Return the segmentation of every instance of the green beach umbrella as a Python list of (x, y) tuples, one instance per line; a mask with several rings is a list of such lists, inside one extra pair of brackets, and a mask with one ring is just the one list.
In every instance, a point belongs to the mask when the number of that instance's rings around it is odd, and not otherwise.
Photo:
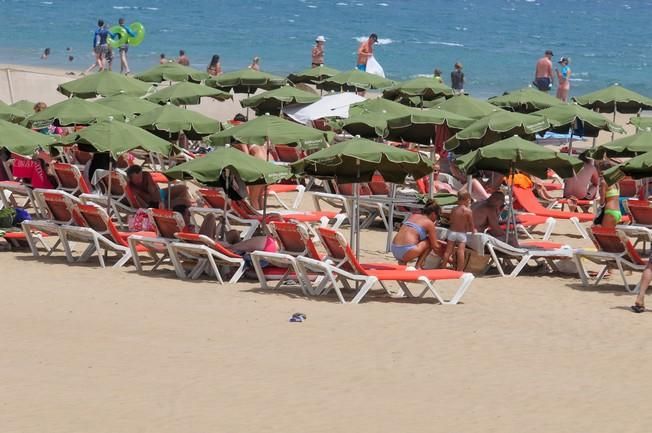
[(453, 96), (453, 89), (431, 77), (420, 77), (414, 79), (402, 82), (383, 91), (383, 98), (393, 100), (404, 98), (417, 97), (419, 103), (423, 101), (436, 99), (442, 97), (449, 97)]
[(532, 87), (527, 87), (518, 90), (507, 92), (501, 96), (489, 98), (488, 102), (501, 108), (510, 110), (521, 113), (529, 113), (561, 104), (562, 101), (546, 93)]
[(113, 96), (123, 94), (134, 96), (143, 96), (148, 92), (151, 86), (136, 79), (110, 71), (101, 71), (78, 79), (61, 84), (57, 88), (58, 91), (66, 96), (73, 96), (84, 99), (94, 98), (98, 96)]
[(283, 145), (298, 146), (305, 150), (319, 149), (325, 146), (330, 137), (328, 132), (319, 130), (301, 125), (275, 116), (265, 115), (241, 124), (219, 132), (208, 137), (208, 141), (214, 146), (224, 145), (232, 140), (247, 144), (253, 144), (262, 145), (269, 142), (273, 145)]
[(626, 132), (622, 127), (609, 121), (603, 116), (595, 112), (574, 103), (564, 103), (545, 109), (537, 111), (531, 114), (540, 116), (548, 120), (552, 128), (556, 130), (563, 130), (564, 133), (571, 129), (575, 129), (581, 123), (584, 130), (584, 136), (593, 137), (597, 137), (600, 130), (622, 133)]
[(66, 136), (60, 142), (65, 145), (78, 144), (81, 150), (85, 150), (91, 152), (108, 152), (116, 159), (122, 154), (135, 149), (139, 149), (164, 155), (169, 155), (171, 151), (171, 144), (167, 141), (152, 134), (143, 129), (128, 123), (112, 121), (102, 121), (82, 129), (73, 134)]
[(486, 101), (482, 100), (466, 95), (458, 95), (448, 99), (444, 100), (439, 103), (435, 107), (470, 118), (480, 119), (502, 109)]
[(292, 164), (292, 169), (295, 173), (313, 176), (320, 178), (335, 178), (341, 183), (369, 182), (376, 171), (380, 173), (386, 181), (396, 183), (404, 183), (406, 176), (411, 175), (416, 179), (424, 176), (433, 171), (432, 162), (420, 153), (401, 149), (388, 145), (361, 138), (357, 138), (338, 143), (314, 153)]
[(551, 169), (564, 178), (572, 177), (582, 167), (583, 163), (580, 159), (563, 153), (553, 151), (533, 142), (525, 140), (517, 136), (514, 136), (477, 149), (457, 158), (456, 163), (461, 170), (468, 174), (472, 174), (482, 170), (498, 172), (504, 174), (510, 174), (510, 171), (517, 170), (539, 177), (546, 177), (547, 170)]
[(394, 85), (394, 81), (386, 79), (376, 75), (354, 69), (342, 72), (324, 80), (317, 84), (317, 88), (328, 91), (335, 91), (339, 92), (346, 91), (356, 91), (385, 88)]
[(94, 101), (98, 104), (111, 108), (120, 112), (129, 117), (134, 117), (158, 107), (158, 105), (141, 98), (122, 94), (114, 96), (107, 97)]
[(171, 178), (182, 180), (193, 179), (208, 186), (222, 186), (221, 179), (222, 175), (225, 170), (236, 172), (241, 180), (246, 184), (271, 184), (292, 177), (292, 174), (287, 166), (277, 165), (251, 156), (232, 147), (223, 147), (210, 152), (204, 156), (178, 165), (166, 171), (165, 175)]
[(409, 116), (411, 113), (409, 107), (396, 102), (381, 98), (374, 98), (350, 105), (348, 118), (344, 119), (339, 123), (341, 127), (353, 135), (358, 135), (365, 138), (386, 137), (389, 133), (387, 125), (388, 120), (394, 118), (401, 116)]
[(640, 179), (652, 177), (652, 152), (647, 152), (637, 156), (622, 164), (616, 166), (604, 171), (603, 175), (608, 184), (611, 185), (617, 182), (625, 176), (629, 176), (635, 179)]
[(466, 128), (458, 132), (446, 142), (445, 147), (448, 150), (453, 150), (458, 154), (508, 138), (517, 135), (528, 138), (533, 136), (538, 132), (544, 131), (550, 127), (549, 121), (539, 116), (506, 111), (502, 110), (492, 114), (476, 121)]
[(585, 153), (595, 159), (603, 159), (605, 156), (610, 158), (617, 157), (633, 157), (652, 151), (652, 132), (644, 131), (633, 135), (627, 136), (617, 140), (601, 145), (594, 149), (588, 149)]
[(244, 93), (249, 94), (253, 93), (258, 89), (270, 90), (284, 86), (287, 82), (286, 78), (247, 68), (239, 70), (225, 73), (213, 78), (206, 80), (206, 85), (225, 91), (231, 90), (235, 93)]
[(209, 97), (220, 101), (224, 101), (228, 99), (232, 99), (232, 95), (223, 91), (200, 84), (188, 82), (180, 82), (171, 86), (163, 88), (145, 98), (149, 101), (158, 104), (164, 104), (171, 103), (175, 105), (195, 105), (200, 104), (202, 97)]
[(302, 71), (288, 75), (288, 80), (295, 84), (302, 83), (316, 84), (321, 81), (325, 79), (329, 78), (340, 73), (341, 71), (322, 65), (320, 66), (306, 69)]
[(156, 108), (143, 114), (130, 122), (133, 125), (147, 130), (162, 138), (171, 139), (175, 139), (181, 131), (191, 140), (195, 140), (214, 133), (220, 130), (220, 124), (215, 120), (196, 112), (184, 109), (171, 104), (167, 104)]
[(629, 119), (629, 123), (633, 125), (637, 128), (638, 131), (645, 131), (652, 130), (652, 117), (644, 117), (634, 116)]
[(420, 110), (413, 107), (408, 115), (389, 119), (387, 125), (389, 132), (388, 138), (391, 140), (413, 142), (427, 145), (435, 142), (436, 127), (443, 125), (447, 126), (449, 130), (456, 131), (462, 130), (472, 124), (475, 120), (460, 115), (437, 108)]
[(22, 126), (0, 119), (0, 148), (4, 148), (11, 152), (25, 156), (32, 156), (37, 149), (45, 149), (55, 142), (55, 138), (50, 136), (35, 132)]
[(170, 81), (179, 82), (188, 81), (198, 83), (209, 78), (209, 75), (205, 72), (201, 71), (173, 62), (169, 62), (167, 63), (158, 65), (142, 73), (135, 76), (136, 79), (150, 83), (159, 83), (165, 81)]
[(8, 105), (1, 101), (0, 102), (0, 119), (16, 123), (23, 121), (27, 116), (27, 114), (21, 110), (12, 106)]
[(26, 100), (20, 100), (10, 105), (15, 108), (16, 108), (21, 111), (27, 115), (34, 113), (34, 107), (36, 103)]
[(615, 84), (606, 88), (574, 98), (577, 103), (582, 106), (603, 113), (614, 113), (614, 121), (616, 112), (629, 114), (636, 113), (641, 110), (645, 110), (652, 109), (652, 99), (621, 86), (617, 84)]
[(52, 105), (40, 112), (34, 114), (26, 119), (27, 125), (32, 126), (40, 124), (50, 124), (56, 121), (60, 126), (87, 125), (102, 120), (113, 118), (117, 120), (124, 120), (125, 115), (121, 112), (99, 104), (74, 97)]
[(314, 93), (309, 92), (290, 86), (284, 86), (279, 88), (262, 93), (240, 101), (241, 106), (245, 108), (252, 108), (257, 114), (272, 113), (276, 114), (280, 112), (284, 106), (292, 104), (307, 104), (315, 102), (319, 100), (320, 96)]

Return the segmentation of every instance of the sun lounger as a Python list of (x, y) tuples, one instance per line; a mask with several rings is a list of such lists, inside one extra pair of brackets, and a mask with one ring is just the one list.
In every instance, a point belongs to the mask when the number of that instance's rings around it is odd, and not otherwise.
[[(358, 261), (343, 235), (337, 231), (319, 226), (317, 230), (323, 246), (327, 251), (328, 257), (332, 262), (315, 260), (300, 256), (299, 263), (307, 270), (312, 270), (324, 274), (325, 278), (321, 285), (335, 291), (341, 303), (347, 303), (337, 282), (346, 286), (349, 280), (360, 286), (350, 303), (359, 303), (371, 288), (378, 283), (389, 293), (384, 283), (388, 281), (394, 281), (398, 283), (403, 293), (409, 297), (415, 297), (408, 288), (408, 283), (418, 284), (424, 287), (420, 297), (429, 291), (441, 304), (457, 304), (469, 287), (474, 278), (472, 274), (447, 270), (414, 270), (410, 268), (392, 264), (365, 264)], [(432, 283), (441, 280), (461, 280), (460, 285), (451, 299), (447, 301), (439, 294)]]
[[(214, 214), (220, 218), (224, 216), (225, 202), (225, 198), (222, 192), (215, 189), (199, 189), (198, 194), (205, 206), (192, 207), (188, 209), (194, 224), (198, 225), (194, 219), (196, 215), (204, 217), (209, 214)], [(232, 212), (227, 210), (225, 221), (227, 230), (235, 226), (240, 227), (245, 227), (242, 231), (242, 239), (246, 240), (252, 237), (260, 225), (259, 221), (255, 219), (244, 219), (239, 217)]]
[[(116, 252), (119, 258), (113, 266), (116, 268), (124, 266), (132, 257), (132, 252), (128, 244), (128, 238), (133, 235), (144, 237), (156, 237), (155, 232), (125, 232), (119, 231), (104, 209), (94, 204), (75, 204), (72, 210), (80, 220), (79, 226), (61, 226), (60, 230), (62, 241), (68, 262), (85, 262), (94, 255), (98, 258), (99, 263), (102, 268), (106, 267), (105, 256), (108, 252)], [(84, 243), (90, 245), (77, 260), (72, 256), (72, 242)], [(135, 251), (140, 252), (147, 252), (155, 261), (160, 259), (150, 249), (140, 246)]]
[[(255, 251), (251, 253), (251, 259), (262, 289), (295, 288), (300, 288), (305, 295), (315, 294), (314, 275), (304, 272), (298, 263), (298, 257), (307, 257), (317, 260), (321, 260), (321, 256), (317, 250), (310, 236), (308, 226), (292, 222), (279, 222), (271, 222), (268, 227), (280, 248), (278, 252)], [(274, 275), (275, 285), (270, 285), (271, 278), (267, 269), (262, 266), (263, 262), (278, 268), (285, 269), (281, 275)]]
[[(525, 241), (520, 243), (518, 248), (497, 239), (489, 234), (483, 233), (467, 234), (467, 247), (474, 251), (480, 255), (490, 255), (493, 263), (502, 277), (508, 277), (512, 278), (517, 277), (530, 260), (538, 261), (545, 260), (552, 269), (557, 270), (555, 260), (570, 260), (573, 256), (573, 249), (566, 245), (543, 241)], [(507, 275), (504, 269), (505, 265), (511, 265), (512, 271)]]
[(138, 205), (129, 187), (126, 175), (118, 171), (114, 170), (110, 172), (105, 171), (104, 175), (98, 180), (97, 185), (103, 192), (94, 194), (82, 194), (80, 197), (84, 202), (97, 204), (105, 208), (108, 207), (109, 175), (111, 180), (110, 190), (112, 215), (118, 219), (118, 223), (123, 227), (127, 225), (127, 218), (136, 213)]
[[(43, 217), (40, 211), (40, 209), (35, 202), (35, 199), (32, 187), (16, 181), (0, 181), (0, 199), (2, 202), (3, 207), (21, 207), (26, 209), (30, 207), (33, 207), (37, 217)], [(17, 197), (23, 197), (22, 203), (19, 203)]]
[(58, 182), (58, 189), (65, 191), (73, 195), (89, 194), (92, 192), (90, 187), (82, 175), (78, 167), (72, 164), (64, 163), (54, 163), (52, 166)]
[[(168, 243), (168, 247), (170, 258), (173, 264), (178, 277), (182, 279), (196, 279), (207, 271), (213, 274), (222, 285), (224, 282), (220, 268), (222, 266), (235, 267), (236, 271), (227, 282), (232, 283), (237, 283), (245, 272), (245, 263), (244, 258), (223, 246), (207, 236), (199, 234), (178, 232), (174, 236), (180, 241)], [(193, 268), (188, 273), (185, 269), (183, 262), (187, 260), (191, 260), (196, 263)]]
[(609, 267), (617, 266), (625, 288), (630, 292), (637, 292), (637, 287), (631, 288), (626, 279), (624, 271), (625, 269), (637, 271), (643, 271), (648, 264), (648, 260), (642, 259), (624, 232), (615, 228), (596, 227), (592, 227), (589, 235), (597, 250), (595, 251), (579, 249), (574, 252), (574, 259), (583, 285), (589, 285), (590, 280), (581, 259), (586, 259), (604, 266), (595, 279), (594, 285), (597, 285), (604, 277)]
[[(275, 184), (267, 186), (267, 190), (268, 194), (276, 200), (284, 209), (289, 210), (296, 210), (301, 204), (304, 196), (305, 190), (305, 186), (298, 184)], [(291, 192), (296, 192), (297, 194), (290, 208), (281, 198), (278, 194), (284, 193), (288, 193)]]
[[(332, 228), (338, 228), (346, 218), (346, 214), (338, 212), (321, 211), (311, 212), (300, 212), (296, 211), (280, 212), (277, 211), (268, 213), (267, 212), (265, 224), (275, 221), (282, 220), (286, 221), (291, 220), (312, 224), (318, 223), (322, 226), (326, 226), (331, 221), (333, 221)], [(233, 200), (230, 202), (232, 211), (238, 216), (243, 219), (253, 219), (262, 222), (263, 218), (262, 213), (255, 209), (245, 200)]]
[(592, 222), (595, 217), (591, 214), (584, 213), (564, 212), (545, 208), (538, 200), (531, 189), (526, 189), (514, 186), (512, 189), (516, 206), (525, 210), (525, 212), (544, 217), (550, 217), (558, 219), (565, 219), (571, 221), (582, 237), (588, 239), (588, 235), (585, 229), (579, 222)]
[(147, 209), (147, 213), (150, 221), (156, 230), (156, 237), (136, 235), (129, 236), (128, 243), (131, 248), (134, 264), (138, 272), (143, 272), (143, 267), (140, 258), (139, 252), (145, 251), (161, 255), (150, 270), (154, 271), (170, 256), (168, 247), (170, 243), (176, 241), (175, 234), (183, 231), (185, 224), (182, 216), (178, 212), (162, 209)]

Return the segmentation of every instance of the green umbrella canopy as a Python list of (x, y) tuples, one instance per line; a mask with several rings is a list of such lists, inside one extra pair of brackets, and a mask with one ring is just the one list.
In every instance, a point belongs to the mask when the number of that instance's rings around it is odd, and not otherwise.
[(165, 175), (174, 179), (194, 179), (208, 186), (223, 186), (220, 179), (224, 170), (236, 172), (245, 184), (271, 184), (291, 177), (292, 174), (287, 166), (277, 165), (251, 156), (231, 147), (225, 147), (216, 149), (202, 157), (178, 165), (166, 171)]
[(532, 87), (528, 87), (517, 90), (508, 92), (500, 96), (490, 98), (487, 102), (499, 107), (522, 113), (529, 113), (561, 104), (562, 101), (546, 93)]
[(288, 80), (295, 84), (302, 83), (306, 83), (315, 84), (327, 78), (329, 78), (340, 73), (341, 71), (321, 65), (313, 68), (309, 68), (299, 72), (288, 75)]
[(158, 107), (158, 105), (141, 98), (122, 94), (104, 98), (95, 101), (96, 103), (116, 110), (130, 117), (133, 117), (144, 113)]
[(329, 91), (352, 91), (370, 89), (379, 89), (389, 87), (394, 85), (394, 81), (386, 79), (376, 75), (354, 69), (353, 70), (345, 71), (328, 78), (317, 84), (317, 88)]
[(36, 103), (26, 100), (20, 100), (10, 105), (13, 107), (18, 109), (27, 115), (34, 113), (34, 107)]
[(233, 90), (234, 93), (253, 93), (258, 89), (270, 90), (284, 86), (287, 82), (286, 78), (247, 68), (222, 74), (206, 81), (206, 85), (226, 91)]
[(209, 78), (207, 73), (173, 62), (170, 62), (158, 65), (134, 77), (139, 80), (152, 83), (153, 82), (157, 83), (165, 81), (173, 81), (177, 82), (184, 81), (189, 81), (198, 83)]
[(616, 111), (622, 113), (627, 113), (629, 114), (636, 113), (640, 110), (652, 109), (652, 99), (648, 97), (641, 95), (617, 84), (615, 84), (606, 88), (574, 98), (577, 103), (583, 107), (605, 113), (612, 113)]
[(0, 119), (12, 122), (20, 122), (24, 120), (27, 116), (27, 114), (21, 110), (12, 106), (8, 105), (1, 101), (0, 102)]
[(540, 177), (545, 177), (548, 169), (552, 169), (563, 178), (571, 177), (582, 167), (583, 162), (578, 158), (550, 150), (533, 142), (525, 140), (517, 136), (513, 136), (478, 149), (457, 158), (456, 163), (461, 170), (470, 175), (481, 170), (493, 171), (508, 175), (514, 169)]
[(284, 106), (298, 103), (303, 104), (307, 104), (315, 102), (320, 99), (319, 95), (289, 86), (285, 86), (262, 93), (240, 101), (241, 106), (247, 108), (253, 108), (257, 114), (272, 113), (279, 113), (282, 105)]
[(643, 117), (635, 116), (630, 118), (629, 123), (633, 125), (640, 131), (645, 131), (652, 130), (652, 117)]
[(626, 132), (621, 126), (609, 121), (602, 115), (574, 103), (564, 103), (549, 108), (537, 111), (531, 114), (540, 116), (546, 119), (555, 130), (559, 130), (565, 132), (579, 121), (583, 124), (584, 130), (584, 135), (590, 137), (597, 137), (600, 130), (622, 133)]
[(308, 127), (280, 118), (276, 116), (265, 115), (214, 134), (208, 138), (209, 142), (214, 145), (223, 145), (234, 140), (242, 143), (262, 145), (269, 141), (274, 145), (280, 144), (298, 146), (304, 149), (316, 149), (324, 147), (328, 140), (329, 135), (327, 132)]
[(191, 140), (195, 140), (214, 133), (220, 130), (220, 124), (215, 120), (196, 112), (184, 109), (171, 104), (167, 104), (156, 108), (145, 113), (130, 122), (132, 125), (143, 128), (162, 138), (176, 138), (181, 131)]
[(435, 127), (441, 125), (445, 125), (451, 130), (458, 131), (472, 124), (475, 120), (460, 115), (437, 108), (420, 110), (413, 108), (409, 115), (389, 119), (387, 124), (389, 131), (388, 139), (399, 140), (424, 144), (435, 143)]
[(340, 122), (341, 127), (352, 134), (367, 138), (386, 137), (388, 133), (387, 123), (389, 119), (401, 116), (409, 116), (411, 113), (410, 108), (396, 102), (381, 98), (374, 98), (350, 105), (349, 110), (349, 117)]
[(641, 132), (636, 134), (624, 137), (620, 139), (601, 145), (594, 149), (588, 149), (585, 153), (595, 159), (599, 160), (605, 157), (633, 157), (652, 151), (652, 132)]
[(446, 142), (445, 146), (447, 150), (455, 150), (456, 153), (465, 153), (469, 150), (485, 145), (490, 144), (515, 135), (530, 137), (537, 133), (548, 129), (550, 125), (543, 117), (506, 111), (502, 110), (485, 117), (476, 121), (466, 128), (458, 132)]
[(411, 175), (415, 178), (423, 177), (433, 171), (432, 162), (420, 153), (405, 150), (384, 144), (360, 138), (356, 138), (339, 143), (314, 153), (292, 164), (292, 168), (295, 173), (301, 173), (322, 178), (336, 178), (340, 183), (359, 182), (368, 182), (377, 170), (387, 182), (403, 183), (406, 176)]
[(404, 97), (417, 97), (423, 100), (433, 100), (443, 96), (448, 97), (453, 96), (453, 89), (431, 77), (419, 77), (398, 84), (383, 91), (383, 98), (394, 100)]
[(232, 99), (232, 95), (226, 92), (200, 84), (185, 82), (180, 82), (168, 87), (165, 87), (146, 97), (148, 101), (159, 104), (164, 104), (171, 103), (175, 105), (195, 105), (200, 104), (202, 97), (210, 97), (220, 101), (224, 101), (228, 99)]
[(435, 107), (470, 118), (477, 119), (487, 116), (501, 109), (486, 101), (471, 97), (467, 95), (458, 95), (442, 101)]
[(9, 151), (24, 156), (31, 156), (38, 148), (45, 149), (56, 141), (54, 137), (38, 133), (24, 127), (4, 120), (0, 120), (0, 148), (5, 148)]
[(83, 125), (87, 125), (102, 120), (106, 120), (112, 118), (119, 120), (124, 120), (125, 115), (121, 112), (99, 104), (74, 97), (52, 105), (40, 112), (34, 114), (26, 119), (29, 126), (32, 126), (44, 123), (52, 123), (56, 121), (60, 126)]
[(603, 175), (607, 183), (611, 185), (626, 176), (629, 176), (635, 179), (640, 179), (650, 177), (652, 177), (652, 152), (646, 152), (631, 159), (625, 163), (616, 166), (604, 171)]
[(171, 143), (150, 133), (145, 130), (127, 123), (112, 121), (103, 121), (84, 128), (73, 134), (66, 136), (60, 142), (65, 145), (78, 144), (81, 150), (93, 152), (109, 152), (115, 159), (122, 154), (135, 149), (139, 149), (164, 155), (169, 155), (171, 151)]
[(110, 71), (101, 71), (60, 85), (56, 88), (59, 92), (67, 96), (73, 96), (84, 99), (94, 98), (98, 96), (113, 96), (123, 94), (134, 96), (143, 96), (148, 92), (151, 86), (136, 79)]

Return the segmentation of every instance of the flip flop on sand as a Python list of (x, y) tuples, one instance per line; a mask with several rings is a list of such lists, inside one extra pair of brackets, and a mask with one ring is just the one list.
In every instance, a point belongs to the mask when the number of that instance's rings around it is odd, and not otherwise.
[(637, 303), (630, 307), (633, 312), (636, 313), (642, 313), (646, 310), (644, 305), (641, 305)]

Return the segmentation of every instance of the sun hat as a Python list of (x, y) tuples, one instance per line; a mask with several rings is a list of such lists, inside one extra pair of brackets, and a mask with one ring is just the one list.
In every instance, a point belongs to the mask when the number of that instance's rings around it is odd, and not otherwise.
[(316, 42), (325, 42), (326, 40), (324, 36), (323, 35), (319, 35), (318, 37), (317, 35)]

